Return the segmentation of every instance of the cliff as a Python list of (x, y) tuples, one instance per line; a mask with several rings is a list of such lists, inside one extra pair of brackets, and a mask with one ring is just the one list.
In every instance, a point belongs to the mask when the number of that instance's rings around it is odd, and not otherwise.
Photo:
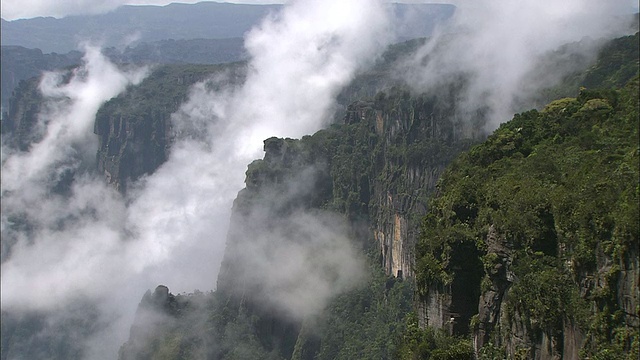
[(439, 183), (438, 192), (423, 223), (418, 250), (416, 277), (420, 296), (430, 309), (426, 324), (437, 327), (450, 327), (453, 334), (472, 333), (476, 355), (501, 352), (511, 359), (519, 356), (534, 359), (600, 357), (615, 354), (616, 358), (635, 358), (640, 342), (638, 304), (639, 299), (638, 232), (638, 77), (621, 90), (582, 90), (577, 98), (568, 98), (552, 102), (542, 111), (529, 111), (504, 124), (484, 143), (464, 154), (449, 167)]
[[(365, 358), (473, 358), (517, 357), (539, 359), (607, 354), (632, 354), (637, 344), (637, 280), (637, 236), (627, 219), (637, 218), (631, 205), (637, 197), (632, 188), (620, 188), (621, 183), (637, 184), (637, 154), (629, 146), (629, 137), (637, 142), (637, 109), (631, 101), (635, 82), (629, 91), (583, 91), (575, 98), (552, 103), (543, 111), (525, 112), (500, 128), (488, 141), (465, 154), (444, 170), (459, 154), (484, 137), (479, 130), (485, 119), (480, 116), (472, 124), (456, 122), (455, 85), (436, 94), (415, 95), (396, 87), (367, 100), (357, 101), (346, 108), (342, 122), (300, 140), (271, 138), (265, 141), (265, 158), (252, 163), (247, 170), (246, 187), (237, 197), (228, 242), (210, 314), (212, 321), (208, 351), (210, 358)], [(281, 244), (268, 234), (293, 234), (302, 241), (310, 241), (295, 214), (340, 213), (353, 245), (368, 255), (370, 272), (376, 276), (356, 289), (334, 294), (323, 309), (313, 316), (287, 313), (271, 296), (282, 289), (264, 276), (274, 274), (289, 287), (288, 264), (281, 259), (296, 243)], [(601, 214), (609, 212), (626, 224), (624, 231), (614, 227), (599, 231), (605, 234), (624, 233), (623, 247), (592, 237), (589, 244), (579, 242), (590, 226), (611, 226), (611, 219), (601, 220), (583, 211), (580, 220), (569, 220), (579, 198), (602, 204)], [(627, 177), (599, 199), (591, 194), (608, 186), (590, 184), (588, 179), (607, 179), (628, 167)], [(632, 212), (604, 206), (621, 193), (628, 197), (623, 202)], [(255, 250), (264, 251), (283, 275), (259, 262)], [(578, 77), (582, 82), (610, 63), (602, 58), (597, 65)], [(410, 314), (412, 284), (401, 279), (416, 279), (415, 316)], [(614, 79), (611, 86), (630, 75), (623, 71), (601, 79)], [(613, 48), (625, 48), (634, 36), (614, 42)], [(436, 199), (429, 206), (429, 199), (444, 171)], [(355, 85), (344, 97), (369, 89)], [(473, 337), (473, 341), (455, 340), (447, 335)], [(590, 175), (594, 163), (609, 164)], [(592, 146), (611, 143), (622, 148)], [(574, 187), (584, 192), (571, 196)], [(550, 201), (552, 192), (560, 204)]]
[[(208, 340), (204, 350), (211, 358), (232, 358), (241, 353), (254, 358), (348, 359), (360, 356), (375, 358), (393, 358), (412, 304), (412, 282), (401, 281), (412, 274), (413, 247), (417, 239), (417, 227), (412, 224), (426, 209), (426, 202), (447, 162), (475, 140), (463, 136), (463, 129), (472, 129), (455, 122), (451, 103), (434, 95), (411, 96), (404, 90), (396, 89), (371, 100), (354, 103), (348, 107), (343, 122), (298, 140), (271, 138), (264, 141), (265, 157), (249, 165), (246, 175), (246, 188), (240, 192), (235, 202), (225, 254), (209, 314), (212, 323), (203, 338)], [(135, 349), (123, 347), (121, 358), (135, 356)], [(363, 279), (358, 264), (366, 263), (367, 276)], [(353, 333), (352, 328), (362, 328), (362, 333)], [(305, 259), (303, 265), (292, 260)], [(306, 299), (306, 294), (314, 294), (313, 299)]]
[[(426, 94), (414, 94), (379, 79), (391, 68), (384, 64), (357, 80), (339, 96), (345, 102), (385, 87), (385, 91), (346, 106), (340, 122), (300, 140), (271, 138), (264, 141), (265, 157), (248, 165), (246, 185), (234, 203), (231, 229), (216, 293), (173, 296), (162, 286), (144, 296), (128, 341), (121, 349), (120, 358), (257, 358), (329, 359), (434, 357), (459, 359), (476, 357), (573, 358), (580, 356), (633, 355), (638, 345), (638, 188), (638, 137), (637, 80), (624, 90), (583, 90), (575, 97), (553, 102), (543, 110), (523, 113), (504, 125), (482, 145), (470, 148), (484, 138), (484, 116), (460, 122), (455, 99), (461, 83)], [(190, 85), (228, 67), (184, 65), (159, 67), (141, 84), (109, 102), (99, 111), (94, 129), (99, 138), (98, 169), (114, 187), (125, 193), (128, 183), (154, 171), (166, 160), (173, 135), (171, 116), (185, 100)], [(33, 80), (19, 90), (7, 127), (22, 147), (29, 146), (38, 105), (37, 82)], [(638, 36), (617, 41), (608, 51), (615, 59), (626, 59), (585, 80), (615, 85), (628, 78), (636, 58), (616, 55)], [(237, 80), (241, 80), (244, 64), (232, 64)], [(472, 337), (474, 342), (459, 340), (441, 334)], [(305, 261), (289, 262), (297, 250)], [(610, 63), (602, 60), (587, 75)], [(302, 269), (313, 277), (297, 277)], [(429, 203), (438, 183), (437, 198)]]
[[(600, 53), (594, 66), (574, 80), (589, 86), (618, 88), (621, 83), (629, 82), (623, 90), (581, 90), (576, 98), (566, 98), (552, 102), (541, 111), (529, 111), (504, 124), (483, 144), (462, 155), (448, 168), (438, 185), (438, 194), (422, 224), (421, 238), (417, 246), (416, 273), (419, 325), (442, 329), (453, 335), (472, 334), (476, 358), (519, 357), (536, 359), (598, 357), (607, 354), (631, 358), (638, 353), (638, 245), (637, 224), (632, 226), (628, 219), (637, 218), (637, 198), (638, 166), (637, 162), (638, 122), (637, 83), (638, 33), (609, 42)], [(420, 354), (415, 346), (408, 354)]]
[(135, 180), (146, 174), (150, 174), (166, 161), (173, 136), (172, 129), (171, 116), (187, 98), (189, 89), (196, 82), (203, 81), (219, 72), (226, 71), (230, 72), (229, 82), (239, 81), (244, 67), (242, 62), (222, 65), (165, 65), (157, 68), (138, 86), (131, 89), (106, 103), (97, 113), (94, 130), (99, 140), (99, 146), (97, 154), (97, 170), (106, 177), (107, 182), (122, 192), (126, 192), (127, 183)]
[(39, 78), (31, 78), (30, 80), (20, 82), (17, 88), (13, 91), (7, 111), (2, 117), (0, 132), (4, 135), (4, 139), (7, 145), (20, 150), (25, 151), (31, 143), (37, 140), (39, 135), (34, 128), (37, 122), (37, 118), (43, 104), (42, 96), (38, 88), (39, 82)]
[[(360, 252), (370, 253), (371, 265), (400, 278), (412, 275), (413, 251), (418, 231), (411, 223), (425, 211), (426, 201), (446, 163), (473, 141), (462, 136), (461, 125), (453, 121), (452, 110), (436, 97), (427, 95), (411, 97), (408, 92), (397, 89), (389, 94), (381, 94), (372, 101), (355, 103), (347, 108), (344, 122), (299, 140), (271, 138), (265, 141), (265, 157), (249, 165), (245, 189), (240, 193), (235, 203), (233, 219), (216, 292), (231, 299), (231, 303), (244, 304), (246, 310), (279, 331), (269, 333), (272, 342), (280, 343), (280, 355), (291, 358), (294, 344), (299, 343), (303, 324), (273, 316), (274, 309), (263, 302), (271, 291), (267, 279), (256, 280), (252, 268), (257, 265), (245, 254), (263, 246), (286, 252), (290, 247), (280, 248), (277, 240), (260, 236), (284, 224), (296, 223), (294, 215), (319, 209), (341, 215), (347, 221), (347, 232)], [(328, 343), (327, 334), (315, 333), (316, 343), (300, 349), (310, 358), (323, 355), (320, 349)], [(406, 293), (395, 300), (410, 304), (410, 293)], [(302, 231), (286, 225), (286, 232)], [(329, 301), (329, 308), (341, 303)], [(374, 299), (384, 294), (370, 294)], [(350, 303), (348, 294), (342, 301)], [(267, 241), (261, 246), (258, 241)]]
[(82, 55), (79, 51), (74, 51), (64, 54), (50, 53), (52, 54), (45, 54), (39, 49), (30, 49), (19, 46), (3, 46), (0, 47), (0, 57), (2, 60), (2, 65), (0, 68), (1, 90), (0, 101), (4, 112), (9, 108), (9, 100), (14, 96), (13, 91), (17, 88), (21, 81), (27, 80), (35, 77), (39, 77), (43, 71), (49, 71), (79, 65)]

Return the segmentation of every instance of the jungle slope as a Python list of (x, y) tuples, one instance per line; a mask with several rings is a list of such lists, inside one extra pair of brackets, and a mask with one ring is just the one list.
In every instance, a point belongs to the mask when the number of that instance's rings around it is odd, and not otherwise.
[[(421, 238), (417, 247), (416, 278), (419, 296), (426, 302), (433, 301), (434, 293), (448, 298), (452, 304), (474, 301), (476, 306), (448, 309), (453, 321), (449, 325), (454, 333), (472, 332), (476, 355), (486, 359), (501, 356), (546, 359), (557, 358), (636, 359), (640, 342), (638, 280), (640, 276), (639, 262), (638, 197), (639, 193), (638, 76), (620, 90), (581, 90), (577, 97), (556, 100), (540, 111), (532, 110), (518, 115), (503, 125), (485, 142), (459, 157), (445, 172), (438, 186), (438, 191), (423, 222)], [(407, 356), (412, 357), (425, 356), (420, 344), (422, 335), (418, 332), (407, 343)], [(427, 324), (434, 324), (434, 319), (427, 319)]]

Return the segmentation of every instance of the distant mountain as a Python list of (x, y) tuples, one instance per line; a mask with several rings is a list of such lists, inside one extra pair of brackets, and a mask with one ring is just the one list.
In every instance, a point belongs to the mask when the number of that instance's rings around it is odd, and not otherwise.
[(77, 49), (78, 42), (85, 40), (101, 42), (103, 46), (123, 47), (135, 41), (147, 42), (168, 39), (219, 38), (231, 38), (240, 37), (269, 13), (278, 10), (282, 5), (249, 5), (207, 2), (194, 4), (181, 4), (175, 3), (164, 6), (124, 6), (106, 14), (82, 16), (72, 16), (59, 19), (47, 17), (9, 21), (2, 20), (2, 45), (18, 45), (30, 48), (39, 48), (45, 52), (65, 52)]
[(0, 68), (1, 90), (1, 99), (2, 109), (6, 108), (14, 90), (19, 84), (23, 80), (38, 76), (44, 71), (79, 64), (82, 54), (77, 51), (73, 51), (66, 54), (45, 54), (39, 49), (29, 49), (19, 46), (2, 46), (0, 52), (0, 57), (2, 65)]
[[(7, 111), (8, 101), (19, 82), (39, 75), (43, 72), (80, 63), (82, 55), (77, 49), (81, 39), (91, 39), (105, 48), (104, 52), (113, 61), (118, 63), (191, 64), (217, 64), (245, 60), (248, 56), (244, 48), (242, 36), (269, 13), (280, 9), (282, 5), (251, 5), (205, 2), (194, 4), (172, 4), (165, 6), (124, 6), (108, 14), (85, 16), (73, 16), (60, 19), (50, 18), (39, 18), (10, 21), (2, 20), (2, 40), (1, 65), (2, 93), (1, 102), (3, 110)], [(452, 5), (434, 4), (392, 4), (390, 9), (398, 39), (403, 40), (428, 36), (437, 24), (451, 17), (456, 8)]]
[(125, 63), (185, 64), (217, 64), (240, 61), (248, 59), (248, 55), (244, 47), (244, 42), (242, 38), (236, 37), (237, 38), (213, 39), (184, 39), (178, 40), (170, 39), (151, 42), (141, 43), (136, 46), (128, 47), (121, 51), (115, 48), (109, 48), (104, 50), (105, 54), (115, 62)]
[[(241, 37), (268, 14), (279, 10), (283, 5), (257, 5), (204, 2), (193, 4), (179, 4), (175, 3), (164, 6), (123, 6), (114, 11), (100, 15), (74, 16), (57, 19), (50, 17), (43, 17), (10, 21), (1, 20), (1, 45), (17, 45), (29, 48), (39, 48), (45, 53), (56, 52), (63, 53), (77, 49), (80, 41), (89, 40), (110, 47), (123, 48), (131, 44), (172, 39), (217, 39)], [(456, 8), (452, 5), (434, 4), (393, 4), (391, 9), (394, 19), (394, 25), (401, 40), (430, 35), (436, 23), (450, 17)]]
[[(141, 43), (136, 46), (118, 50), (112, 47), (103, 50), (106, 56), (116, 63), (159, 64), (203, 64), (207, 65), (234, 62), (244, 60), (248, 57), (244, 47), (242, 38), (221, 39), (162, 40), (154, 42)], [(74, 50), (63, 54), (54, 53), (45, 54), (39, 49), (30, 49), (20, 46), (9, 45), (1, 47), (1, 102), (3, 110), (7, 110), (9, 101), (15, 88), (19, 85), (20, 81), (39, 76), (43, 72), (80, 64), (82, 57), (82, 53)]]

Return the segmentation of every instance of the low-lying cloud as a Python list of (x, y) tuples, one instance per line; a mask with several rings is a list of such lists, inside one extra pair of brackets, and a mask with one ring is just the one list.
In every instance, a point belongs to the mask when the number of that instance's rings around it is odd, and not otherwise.
[[(176, 292), (213, 288), (224, 249), (233, 199), (242, 187), (246, 165), (261, 154), (262, 140), (272, 136), (299, 137), (323, 128), (333, 111), (334, 97), (359, 71), (373, 63), (389, 41), (386, 13), (382, 5), (363, 0), (346, 2), (309, 0), (295, 2), (267, 19), (246, 36), (246, 46), (251, 56), (245, 83), (238, 87), (221, 89), (215, 82), (225, 82), (224, 75), (194, 86), (189, 99), (172, 118), (177, 131), (168, 161), (154, 173), (133, 184), (126, 197), (109, 188), (94, 168), (97, 141), (92, 131), (96, 112), (103, 103), (144, 78), (147, 69), (119, 69), (104, 58), (96, 49), (88, 48), (83, 66), (75, 70), (68, 81), (61, 74), (47, 74), (41, 83), (41, 92), (47, 100), (39, 119), (37, 139), (26, 153), (2, 147), (2, 228), (3, 250), (2, 277), (2, 310), (11, 312), (32, 311), (61, 311), (65, 304), (79, 300), (92, 302), (99, 308), (105, 327), (89, 342), (88, 359), (113, 358), (116, 350), (126, 339), (132, 315), (144, 289), (163, 283)], [(286, 265), (294, 272), (323, 244), (332, 250), (350, 242), (345, 235), (327, 228), (326, 216), (305, 215), (290, 219), (300, 242), (286, 243), (290, 250)], [(308, 278), (295, 280), (309, 286), (325, 284), (316, 276), (337, 265), (331, 256), (309, 262), (316, 271), (300, 272)], [(296, 313), (306, 298), (299, 290), (286, 297), (272, 297), (282, 306)], [(347, 273), (357, 274), (358, 261), (351, 258), (352, 252), (340, 250), (342, 266), (354, 266)], [(339, 281), (335, 290), (327, 292), (327, 296), (347, 288), (348, 281)], [(269, 235), (274, 238), (287, 237), (281, 231)]]
[[(145, 77), (146, 69), (122, 71), (105, 59), (96, 48), (87, 47), (84, 64), (70, 74), (50, 73), (44, 75), (39, 88), (46, 99), (36, 127), (38, 140), (25, 153), (2, 146), (2, 227), (3, 255), (2, 272), (2, 309), (17, 307), (45, 308), (66, 300), (69, 295), (93, 291), (105, 278), (109, 278), (115, 264), (106, 255), (119, 248), (123, 223), (124, 205), (116, 192), (105, 185), (87, 170), (94, 167), (96, 144), (91, 138), (95, 114), (102, 103), (115, 96), (129, 85), (138, 83)], [(65, 183), (67, 174), (75, 174), (75, 180), (70, 184)], [(68, 188), (64, 193), (56, 192), (57, 187)], [(63, 76), (71, 76), (68, 82), (63, 81)], [(105, 271), (105, 276), (95, 276)]]
[[(298, 137), (315, 132), (327, 124), (334, 109), (335, 96), (357, 73), (373, 63), (391, 39), (386, 33), (388, 29), (387, 13), (383, 5), (366, 1), (322, 1), (313, 0), (295, 2), (269, 18), (247, 35), (245, 43), (251, 58), (244, 84), (234, 88), (221, 88), (220, 84), (227, 82), (223, 75), (193, 87), (190, 98), (173, 117), (172, 121), (180, 137), (174, 146), (168, 162), (155, 174), (146, 180), (143, 197), (157, 186), (169, 187), (148, 197), (151, 204), (159, 202), (160, 206), (149, 206), (147, 211), (133, 211), (139, 214), (150, 214), (165, 208), (175, 213), (174, 199), (191, 204), (178, 218), (184, 226), (176, 225), (176, 216), (141, 216), (140, 223), (153, 219), (166, 219), (166, 227), (150, 224), (145, 232), (155, 239), (170, 237), (188, 237), (200, 227), (199, 233), (210, 243), (216, 244), (213, 264), (219, 266), (226, 238), (233, 199), (242, 187), (247, 164), (261, 155), (263, 140), (272, 136), (285, 137)], [(327, 285), (315, 277), (322, 272), (296, 270), (282, 273), (280, 269), (287, 266), (293, 268), (308, 261), (311, 251), (318, 251), (318, 241), (332, 249), (342, 242), (345, 250), (351, 245), (346, 236), (332, 231), (317, 231), (325, 221), (306, 214), (306, 221), (313, 230), (300, 227), (292, 230), (302, 237), (299, 242), (288, 242), (284, 233), (278, 231), (265, 233), (273, 247), (260, 247), (265, 242), (258, 241), (246, 249), (253, 259), (264, 259), (256, 268), (263, 274), (270, 274), (266, 283), (278, 288), (274, 281), (288, 283), (280, 274), (293, 274), (310, 287)], [(304, 291), (293, 291), (286, 296), (269, 298), (291, 311), (300, 314)], [(287, 248), (287, 261), (267, 261), (271, 252), (278, 246)], [(309, 263), (317, 270), (335, 265), (335, 260), (328, 256)], [(344, 250), (339, 257), (346, 266), (360, 264), (354, 253)], [(166, 283), (173, 290), (182, 290), (179, 283)], [(184, 183), (180, 186), (175, 174), (185, 174)], [(206, 276), (210, 282), (217, 276), (217, 269)], [(345, 288), (338, 286), (321, 301)], [(161, 194), (177, 192), (173, 201)], [(302, 225), (296, 217), (287, 223)], [(356, 268), (347, 273), (358, 274)], [(176, 183), (166, 186), (168, 180)]]
[[(335, 96), (360, 71), (372, 65), (393, 38), (385, 5), (367, 0), (310, 0), (293, 2), (246, 35), (245, 44), (250, 55), (245, 82), (240, 86), (220, 88), (226, 81), (224, 74), (193, 87), (189, 100), (171, 117), (177, 133), (167, 162), (154, 173), (133, 184), (126, 197), (108, 187), (94, 168), (97, 141), (91, 129), (100, 105), (145, 78), (147, 69), (121, 69), (108, 62), (96, 49), (88, 48), (84, 63), (67, 78), (59, 73), (45, 74), (40, 89), (47, 100), (36, 124), (33, 144), (26, 153), (2, 146), (2, 311), (55, 311), (78, 299), (96, 303), (106, 327), (91, 340), (88, 359), (113, 358), (117, 347), (125, 341), (132, 316), (143, 290), (163, 283), (175, 292), (213, 288), (225, 246), (233, 200), (242, 186), (247, 164), (261, 155), (262, 141), (270, 137), (300, 137), (325, 127), (334, 110)], [(523, 93), (522, 81), (535, 70), (535, 59), (567, 42), (619, 33), (605, 15), (621, 10), (616, 3), (587, 0), (561, 3), (532, 1), (514, 3), (504, 0), (461, 5), (453, 22), (401, 67), (409, 83), (418, 90), (435, 89), (456, 74), (468, 74), (470, 82), (464, 97), (469, 111), (488, 104), (495, 125), (511, 117), (515, 98)], [(348, 228), (331, 214), (303, 211), (288, 215), (263, 230), (255, 243), (238, 244), (253, 272), (248, 280), (265, 286), (268, 303), (298, 318), (319, 311), (330, 297), (354, 285), (362, 274), (362, 262), (350, 244)]]
[[(565, 44), (589, 38), (593, 40), (590, 48), (580, 47), (581, 51), (593, 53), (597, 40), (621, 35), (629, 32), (632, 8), (630, 4), (622, 1), (606, 2), (594, 0), (546, 1), (529, 0), (515, 2), (506, 0), (492, 1), (457, 2), (458, 8), (453, 18), (442, 27), (413, 57), (397, 68), (398, 72), (404, 74), (404, 79), (418, 91), (433, 90), (462, 76), (468, 80), (466, 90), (460, 97), (465, 105), (461, 112), (463, 116), (470, 117), (479, 109), (488, 108), (490, 121), (488, 127), (490, 131), (503, 122), (509, 120), (515, 111), (520, 111), (518, 99), (526, 98), (542, 88), (553, 86), (573, 68), (564, 68), (554, 74), (540, 74), (539, 63), (543, 56)], [(532, 87), (533, 79), (545, 79), (547, 82), (538, 82)]]
[(248, 301), (259, 302), (261, 307), (271, 309), (295, 319), (302, 319), (319, 314), (334, 296), (354, 287), (365, 278), (364, 269), (364, 256), (354, 244), (354, 240), (349, 237), (350, 230), (344, 219), (334, 214), (323, 212), (306, 210), (297, 210), (293, 213), (275, 219), (265, 214), (266, 209), (271, 208), (260, 203), (251, 210), (251, 215), (242, 218), (243, 228), (236, 231), (230, 239), (237, 242), (227, 248), (230, 253), (226, 254), (231, 268), (226, 276), (237, 285), (229, 290), (239, 298), (246, 297)]

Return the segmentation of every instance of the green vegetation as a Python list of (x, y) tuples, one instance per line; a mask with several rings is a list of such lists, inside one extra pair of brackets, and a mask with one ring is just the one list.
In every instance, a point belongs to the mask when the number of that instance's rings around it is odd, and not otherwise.
[[(237, 80), (244, 65), (243, 63), (233, 63), (220, 65), (163, 65), (153, 68), (149, 76), (138, 86), (132, 86), (126, 92), (111, 100), (101, 107), (96, 118), (96, 126), (102, 126), (107, 117), (123, 117), (140, 121), (145, 120), (151, 123), (150, 119), (167, 117), (178, 109), (178, 107), (188, 99), (189, 90), (194, 83), (205, 80), (214, 74), (224, 71), (229, 71), (230, 80)], [(220, 86), (229, 84), (217, 84)]]
[(386, 276), (378, 264), (370, 266), (372, 278), (367, 284), (360, 288), (339, 296), (332, 302), (320, 317), (319, 325), (320, 335), (320, 350), (314, 359), (395, 359), (396, 350), (400, 339), (405, 330), (405, 319), (412, 307), (412, 296), (413, 290), (410, 282), (405, 282)]
[(411, 313), (407, 318), (407, 329), (404, 334), (397, 358), (409, 360), (417, 359), (452, 360), (470, 360), (474, 359), (473, 348), (470, 341), (461, 337), (455, 337), (445, 333), (444, 330), (438, 330), (428, 327), (424, 329), (420, 328), (415, 314)]
[(640, 54), (640, 50), (638, 44), (640, 40), (639, 33), (636, 34), (612, 40), (605, 45), (601, 50), (596, 64), (588, 70), (583, 81), (583, 85), (589, 88), (593, 87), (618, 88), (622, 87), (638, 73)]
[(542, 333), (561, 339), (565, 322), (575, 323), (586, 336), (582, 355), (597, 358), (607, 358), (604, 354), (638, 354), (638, 329), (632, 330), (625, 323), (636, 309), (625, 309), (622, 299), (618, 298), (617, 283), (627, 259), (636, 256), (639, 245), (638, 210), (639, 181), (638, 76), (620, 90), (582, 90), (577, 97), (554, 101), (541, 111), (534, 110), (516, 115), (513, 120), (504, 124), (485, 142), (459, 157), (445, 172), (438, 185), (439, 194), (431, 203), (430, 211), (424, 221), (418, 251), (416, 278), (419, 292), (426, 292), (431, 283), (456, 283), (456, 274), (449, 259), (455, 250), (466, 244), (478, 250), (489, 284), (491, 271), (500, 261), (498, 254), (490, 251), (487, 237), (492, 227), (499, 234), (502, 245), (510, 251), (508, 271), (513, 278), (506, 301), (509, 318), (523, 316), (532, 337)]
[[(193, 358), (205, 352), (209, 358), (302, 359), (471, 359), (475, 355), (470, 335), (487, 322), (477, 314), (480, 294), (500, 291), (499, 280), (508, 284), (504, 318), (523, 326), (523, 343), (514, 344), (515, 354), (507, 353), (505, 343), (511, 323), (494, 330), (478, 355), (479, 359), (530, 358), (532, 347), (544, 336), (560, 344), (567, 324), (573, 324), (584, 337), (583, 355), (603, 359), (612, 354), (632, 354), (638, 345), (637, 329), (628, 326), (617, 291), (621, 268), (638, 242), (638, 118), (636, 78), (623, 90), (583, 90), (574, 98), (557, 99), (542, 110), (526, 111), (500, 127), (487, 141), (454, 160), (461, 151), (469, 149), (476, 139), (459, 137), (462, 132), (473, 133), (481, 127), (483, 119), (463, 130), (452, 120), (457, 84), (438, 94), (413, 95), (397, 86), (368, 99), (352, 103), (344, 112), (345, 121), (299, 140), (270, 138), (265, 141), (266, 158), (252, 162), (247, 171), (247, 185), (233, 206), (238, 213), (269, 196), (287, 195), (286, 183), (312, 168), (316, 179), (308, 193), (298, 194), (274, 210), (286, 212), (296, 208), (317, 208), (338, 212), (356, 224), (369, 224), (374, 219), (385, 219), (400, 208), (416, 224), (422, 224), (422, 235), (416, 247), (415, 285), (385, 276), (378, 246), (365, 231), (354, 229), (368, 258), (371, 277), (366, 283), (334, 298), (317, 317), (295, 321), (261, 307), (251, 296), (235, 298), (226, 291), (238, 285), (241, 264), (218, 281), (218, 290), (207, 298), (207, 320), (201, 327), (167, 331), (154, 349), (156, 358)], [(419, 327), (412, 303), (424, 299), (432, 288), (452, 291), (460, 313), (452, 332)], [(365, 76), (340, 95), (344, 104), (382, 85), (373, 76)], [(430, 212), (421, 221), (438, 176), (453, 161), (439, 183), (438, 196), (429, 204)], [(178, 344), (189, 344), (189, 351), (177, 356)], [(384, 203), (380, 194), (393, 195), (394, 204)], [(460, 295), (474, 300), (459, 304)], [(602, 262), (614, 265), (602, 272)], [(487, 243), (490, 233), (497, 244)], [(381, 65), (375, 71), (388, 71)]]
[[(536, 76), (548, 73), (553, 74), (556, 67), (568, 67), (575, 70), (564, 76), (558, 84), (550, 88), (544, 89), (534, 95), (536, 106), (542, 106), (554, 100), (564, 97), (577, 97), (579, 87), (594, 88), (621, 88), (638, 73), (640, 56), (638, 44), (640, 40), (639, 33), (615, 39), (608, 42), (599, 50), (595, 63), (584, 55), (575, 55), (581, 53), (580, 48), (588, 45), (594, 41), (586, 38), (579, 42), (563, 46), (560, 50), (550, 54), (545, 66), (535, 72)], [(571, 47), (577, 48), (573, 50), (576, 54), (572, 54)], [(535, 82), (535, 77), (529, 80)]]

